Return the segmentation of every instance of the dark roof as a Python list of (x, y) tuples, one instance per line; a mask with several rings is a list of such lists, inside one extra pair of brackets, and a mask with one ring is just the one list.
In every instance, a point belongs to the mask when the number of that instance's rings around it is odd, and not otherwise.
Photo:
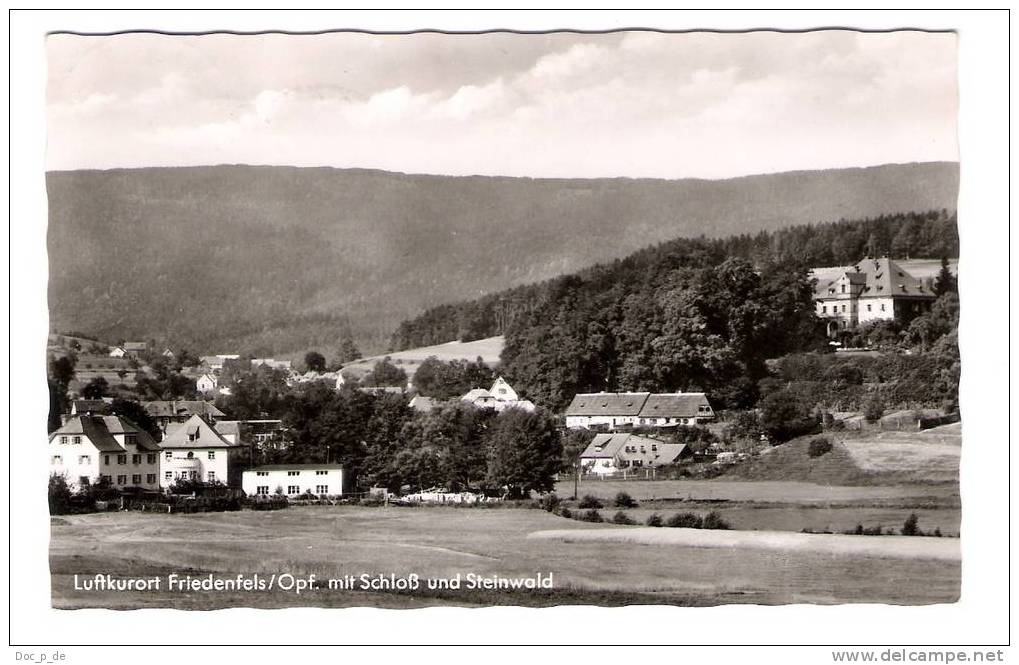
[(217, 417), (226, 415), (212, 403), (201, 400), (182, 400), (180, 401), (154, 401), (144, 402), (142, 405), (150, 416), (157, 417), (176, 417), (198, 415)]
[[(852, 285), (862, 285), (862, 290), (859, 294), (859, 298), (877, 298), (882, 297), (935, 298), (934, 294), (924, 286), (923, 281), (906, 272), (899, 264), (888, 258), (871, 259), (867, 258), (848, 268), (828, 275), (818, 280), (815, 286), (815, 299), (850, 299), (851, 293), (842, 293), (834, 287), (843, 277)], [(837, 292), (830, 293), (831, 289)]]
[(343, 465), (336, 463), (324, 463), (322, 464), (276, 464), (256, 466), (245, 470), (245, 472), (258, 471), (280, 471), (303, 470), (343, 470)]
[(108, 414), (110, 411), (110, 404), (101, 399), (97, 400), (83, 399), (77, 399), (71, 401), (71, 406), (70, 413), (75, 414), (86, 414), (90, 412), (97, 414)]
[[(598, 434), (579, 457), (590, 459), (617, 459), (629, 461), (640, 460), (647, 466), (659, 466), (673, 463), (681, 457), (687, 449), (687, 444), (669, 443), (661, 440), (624, 433)], [(628, 447), (633, 449), (628, 451)]]
[[(167, 449), (200, 448), (198, 449), (233, 447), (240, 445), (231, 443), (224, 438), (203, 416), (193, 415), (185, 423), (166, 434), (160, 444), (160, 448)], [(192, 441), (192, 436), (197, 435)]]
[(639, 414), (640, 417), (693, 417), (698, 415), (700, 406), (707, 405), (710, 409), (710, 405), (704, 393), (676, 393), (672, 394), (653, 394), (649, 396)]
[(55, 436), (72, 435), (85, 435), (100, 452), (126, 452), (126, 448), (116, 441), (113, 435), (122, 434), (134, 434), (137, 448), (143, 450), (158, 451), (159, 447), (149, 434), (129, 420), (118, 416), (78, 415), (72, 417), (49, 437), (51, 442)]
[(566, 410), (565, 415), (570, 416), (595, 416), (599, 415), (612, 416), (637, 416), (651, 393), (643, 392), (641, 393), (600, 393), (580, 394), (576, 395)]

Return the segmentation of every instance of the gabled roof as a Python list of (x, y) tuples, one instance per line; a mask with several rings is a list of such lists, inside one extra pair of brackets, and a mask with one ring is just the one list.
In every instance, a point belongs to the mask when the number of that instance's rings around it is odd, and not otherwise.
[(234, 447), (239, 444), (233, 444), (228, 441), (208, 422), (202, 416), (193, 415), (181, 426), (167, 433), (160, 444), (162, 449), (216, 448)]
[(89, 413), (100, 414), (108, 414), (110, 409), (110, 404), (102, 399), (95, 400), (85, 399), (77, 399), (71, 401), (70, 414), (85, 414)]
[(118, 416), (77, 415), (72, 417), (49, 437), (51, 442), (56, 436), (71, 435), (81, 435), (87, 437), (100, 452), (126, 452), (126, 448), (116, 441), (113, 435), (124, 434), (134, 434), (136, 444), (139, 449), (157, 451), (159, 447), (149, 434), (129, 420)]
[(597, 435), (579, 457), (590, 459), (617, 459), (629, 461), (641, 460), (644, 465), (657, 466), (675, 463), (684, 453), (687, 449), (687, 444), (668, 443), (657, 439), (624, 433), (608, 433)]
[(602, 434), (597, 434), (580, 456), (582, 458), (615, 458), (619, 450), (623, 447), (624, 443), (631, 435), (629, 434), (612, 434), (604, 433)]
[(639, 414), (651, 393), (647, 392), (639, 393), (593, 393), (576, 395), (566, 410), (565, 415), (570, 416), (635, 416)]
[[(913, 276), (902, 268), (898, 263), (888, 258), (867, 258), (837, 273), (829, 273), (818, 280), (815, 286), (815, 299), (849, 298), (851, 294), (835, 289), (840, 280), (845, 279), (852, 285), (861, 285), (860, 298), (894, 297), (925, 298), (935, 298), (934, 294), (924, 286), (923, 281)], [(834, 288), (837, 293), (830, 293)]]
[(495, 399), (494, 395), (486, 389), (480, 388), (474, 388), (460, 398), (463, 401), (476, 401), (480, 399)]
[(157, 417), (175, 417), (197, 415), (217, 417), (226, 415), (212, 403), (201, 400), (182, 400), (180, 401), (154, 401), (144, 402), (142, 405), (150, 416)]
[(698, 415), (700, 406), (707, 405), (710, 409), (710, 405), (704, 393), (666, 393), (664, 394), (651, 394), (639, 413), (639, 417), (693, 417)]

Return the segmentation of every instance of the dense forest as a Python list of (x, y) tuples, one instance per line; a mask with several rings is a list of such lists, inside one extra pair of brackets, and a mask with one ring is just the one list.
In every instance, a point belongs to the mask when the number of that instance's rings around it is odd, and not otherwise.
[[(231, 352), (265, 357), (317, 348), (333, 351), (348, 333), (367, 356), (383, 352), (399, 322), (441, 303), (461, 301), (577, 271), (677, 237), (719, 237), (812, 222), (955, 206), (958, 186), (958, 163), (925, 163), (771, 174), (722, 180), (556, 179), (428, 176), (350, 169), (232, 166), (56, 172), (47, 174), (50, 320), (55, 330), (81, 330), (105, 340), (154, 338), (159, 345), (184, 346), (200, 354)], [(472, 336), (499, 325), (518, 307), (512, 302), (505, 308), (483, 308), (493, 319), (463, 331)], [(459, 329), (437, 341), (446, 342), (460, 335)], [(507, 294), (526, 299), (526, 290)]]
[[(771, 265), (795, 265), (801, 267), (821, 267), (853, 264), (866, 256), (887, 256), (901, 259), (913, 257), (941, 258), (959, 256), (959, 242), (955, 212), (942, 210), (923, 213), (906, 213), (812, 225), (804, 224), (779, 230), (737, 235), (719, 239), (681, 238), (643, 249), (625, 258), (578, 272), (577, 279), (601, 283), (630, 283), (648, 271), (660, 272), (661, 266), (679, 262), (705, 266), (716, 265), (727, 257), (742, 258), (756, 267)], [(514, 321), (529, 318), (539, 307), (539, 303), (561, 283), (556, 279), (490, 294), (477, 299), (437, 306), (399, 325), (391, 340), (391, 350), (395, 351), (457, 340), (468, 341), (504, 334)]]

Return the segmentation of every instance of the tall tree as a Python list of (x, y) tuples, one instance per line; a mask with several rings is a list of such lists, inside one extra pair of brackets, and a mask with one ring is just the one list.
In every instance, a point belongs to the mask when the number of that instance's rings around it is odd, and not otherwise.
[(546, 492), (553, 490), (555, 474), (562, 469), (562, 441), (554, 420), (545, 411), (529, 412), (518, 409), (508, 409), (499, 414), (491, 426), (488, 438), (489, 448), (487, 481), (490, 486), (505, 488), (508, 496), (514, 498), (525, 498), (533, 491)]

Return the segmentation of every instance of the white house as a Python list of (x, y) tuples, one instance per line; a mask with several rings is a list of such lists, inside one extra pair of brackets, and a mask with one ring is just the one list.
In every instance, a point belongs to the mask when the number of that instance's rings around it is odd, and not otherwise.
[(120, 358), (125, 357), (126, 353), (125, 349), (120, 346), (115, 346), (110, 349), (109, 353), (109, 357)]
[(645, 426), (672, 427), (683, 425), (696, 425), (713, 420), (715, 416), (705, 393), (607, 393), (577, 394), (566, 409), (566, 426), (571, 429), (584, 428), (601, 428), (610, 429)]
[(211, 373), (204, 373), (196, 381), (197, 390), (202, 393), (209, 393), (215, 391), (218, 386), (218, 378)]
[(342, 466), (338, 464), (281, 464), (259, 466), (243, 471), (242, 488), (248, 496), (266, 496), (280, 493), (292, 497), (308, 493), (319, 495), (338, 496), (344, 494), (344, 474)]
[(461, 401), (469, 403), (477, 408), (490, 408), (500, 412), (509, 408), (517, 408), (532, 412), (536, 409), (532, 401), (520, 399), (516, 391), (500, 376), (495, 381), (490, 389), (477, 388), (473, 389), (461, 397)]
[(50, 436), (48, 450), (51, 474), (63, 475), (73, 491), (101, 480), (109, 483), (111, 487), (121, 489), (130, 487), (158, 491), (159, 455), (159, 447), (149, 434), (129, 420), (116, 416), (74, 415)]
[(169, 428), (159, 446), (161, 450), (159, 482), (162, 487), (169, 487), (178, 479), (196, 480), (208, 483), (218, 482), (235, 487), (238, 481), (237, 469), (249, 459), (249, 447), (241, 442), (233, 443), (225, 439), (203, 416), (193, 415), (183, 423), (175, 424)]
[(589, 445), (580, 456), (580, 467), (582, 472), (602, 475), (616, 473), (621, 471), (654, 468), (675, 463), (689, 454), (686, 444), (667, 443), (656, 439), (623, 433), (613, 434), (606, 433), (596, 435)]
[(814, 296), (817, 316), (827, 322), (827, 331), (830, 337), (838, 336), (838, 332), (852, 330), (862, 325), (881, 320), (897, 320), (904, 323), (929, 310), (936, 296), (921, 280), (911, 275), (895, 262), (887, 258), (872, 259), (866, 258), (853, 266), (835, 269), (813, 269), (813, 274), (817, 276)]

